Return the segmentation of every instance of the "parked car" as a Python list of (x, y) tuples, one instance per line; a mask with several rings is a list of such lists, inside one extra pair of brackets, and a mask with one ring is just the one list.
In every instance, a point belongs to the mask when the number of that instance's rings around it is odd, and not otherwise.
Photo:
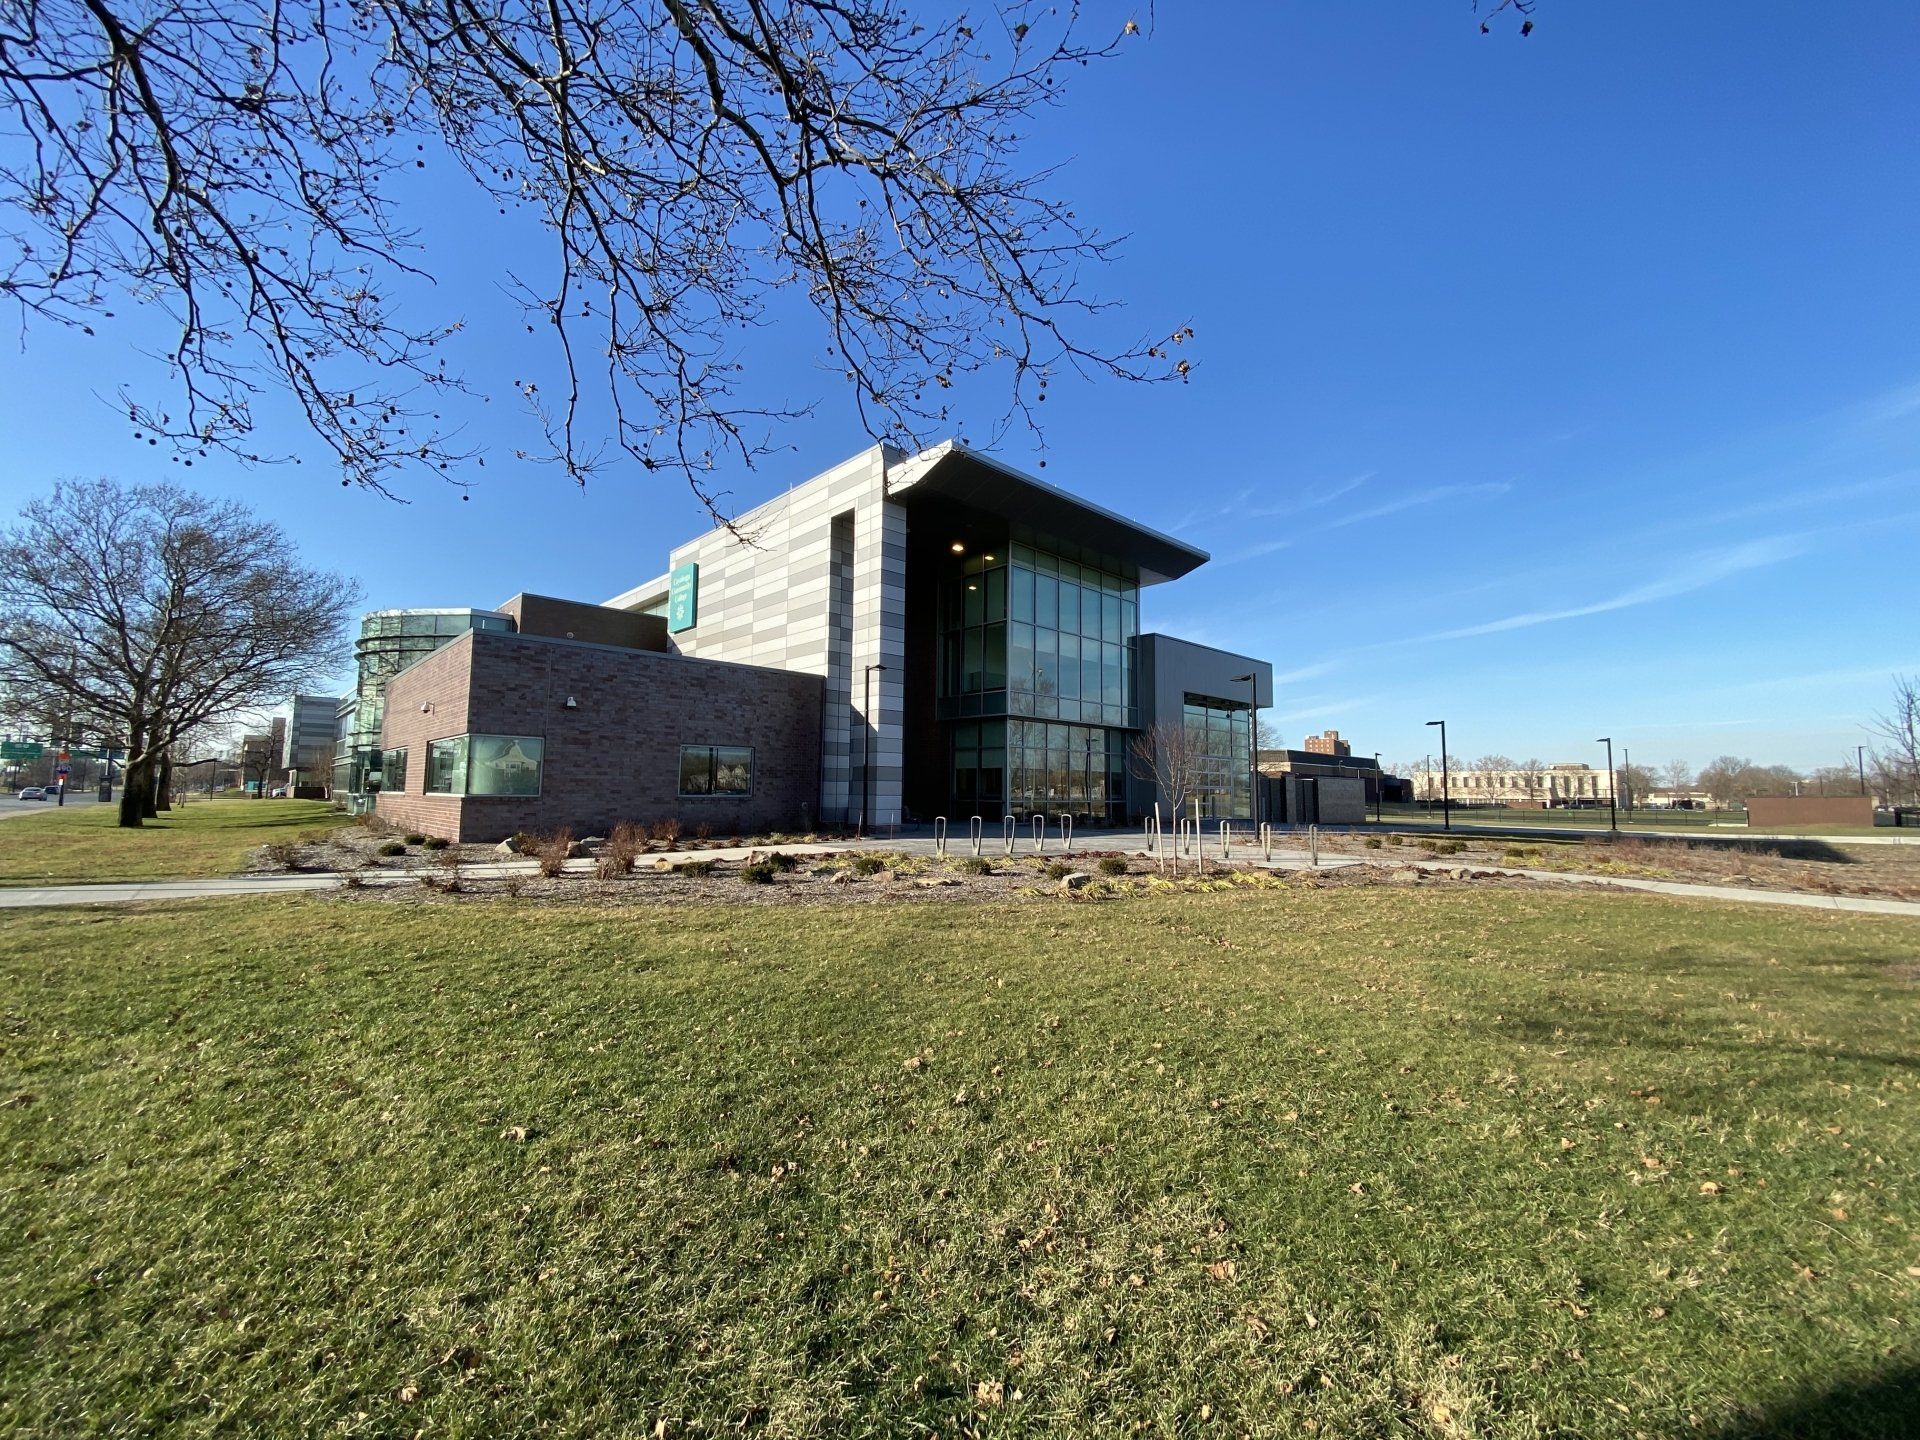
[(24, 787), (19, 791), (16, 798), (21, 801), (43, 801), (48, 797), (44, 787)]

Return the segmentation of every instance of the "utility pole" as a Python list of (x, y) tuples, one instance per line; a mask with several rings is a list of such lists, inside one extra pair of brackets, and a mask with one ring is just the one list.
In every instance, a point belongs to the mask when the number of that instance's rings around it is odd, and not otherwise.
[(1860, 793), (1863, 797), (1868, 794), (1864, 770), (1864, 744), (1856, 745), (1856, 754), (1859, 776)]
[(1610, 736), (1601, 738), (1595, 743), (1604, 743), (1607, 748), (1608, 766), (1610, 830), (1617, 832), (1617, 821), (1616, 798), (1617, 784), (1613, 761), (1612, 741)]
[(1429, 727), (1437, 726), (1440, 730), (1442, 757), (1444, 830), (1451, 832), (1450, 782), (1449, 758), (1446, 734), (1446, 723), (1443, 719), (1426, 722)]
[(1380, 765), (1381, 757), (1381, 752), (1374, 752), (1375, 767), (1374, 782), (1376, 803), (1375, 808), (1376, 812), (1375, 817), (1376, 825), (1382, 821), (1382, 810), (1383, 792), (1382, 773)]
[(1622, 753), (1622, 771), (1627, 777), (1626, 808), (1630, 818), (1633, 812), (1635, 798), (1631, 776), (1631, 768), (1630, 749), (1623, 746)]

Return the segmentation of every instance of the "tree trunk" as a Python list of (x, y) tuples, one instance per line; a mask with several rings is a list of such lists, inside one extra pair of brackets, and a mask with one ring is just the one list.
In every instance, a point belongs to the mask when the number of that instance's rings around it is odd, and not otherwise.
[(131, 749), (122, 771), (122, 789), (119, 802), (118, 825), (123, 828), (141, 828), (146, 810), (146, 802), (151, 795), (150, 772), (151, 761), (145, 756), (136, 758)]
[(173, 808), (171, 804), (172, 784), (172, 762), (170, 750), (161, 754), (158, 764), (155, 805), (156, 811), (169, 811)]
[(141, 812), (143, 819), (150, 819), (158, 817), (155, 796), (159, 778), (159, 767), (157, 757), (149, 757), (144, 767), (143, 782), (140, 793), (142, 807)]

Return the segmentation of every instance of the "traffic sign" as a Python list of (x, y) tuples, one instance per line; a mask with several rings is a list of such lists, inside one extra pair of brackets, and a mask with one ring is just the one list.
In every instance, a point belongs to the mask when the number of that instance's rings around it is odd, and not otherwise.
[(40, 758), (44, 751), (44, 747), (39, 742), (5, 741), (0, 743), (0, 759), (11, 760), (31, 760)]

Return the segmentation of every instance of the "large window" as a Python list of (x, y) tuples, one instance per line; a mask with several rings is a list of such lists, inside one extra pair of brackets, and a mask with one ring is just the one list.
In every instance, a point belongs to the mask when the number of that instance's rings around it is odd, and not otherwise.
[(1021, 542), (999, 551), (969, 555), (954, 565), (941, 584), (939, 625), (942, 643), (939, 692), (942, 717), (1008, 714), (1118, 727), (1132, 724), (1133, 690), (1131, 643), (1138, 630), (1138, 582), (1118, 573), (1119, 562), (1081, 563)]
[(428, 742), (424, 792), (428, 794), (465, 794), (467, 737), (459, 736)]
[(494, 797), (529, 797), (541, 794), (545, 742), (541, 737), (474, 734), (432, 741), (428, 743), (424, 793)]
[(469, 737), (469, 769), (467, 794), (475, 796), (536, 796), (541, 793), (544, 741), (541, 737), (474, 735)]
[(1248, 819), (1252, 816), (1248, 711), (1246, 703), (1186, 693), (1183, 712), (1192, 772), (1188, 784), (1189, 803), (1197, 801), (1202, 818)]
[(380, 789), (389, 793), (404, 793), (406, 786), (407, 762), (407, 751), (405, 747), (386, 749), (380, 775)]
[(748, 747), (693, 745), (681, 747), (679, 793), (682, 797), (745, 797), (752, 793), (753, 751)]
[(1124, 732), (1099, 727), (1016, 719), (963, 722), (952, 727), (951, 803), (956, 813), (989, 816), (1069, 813), (1117, 819), (1124, 811)]

